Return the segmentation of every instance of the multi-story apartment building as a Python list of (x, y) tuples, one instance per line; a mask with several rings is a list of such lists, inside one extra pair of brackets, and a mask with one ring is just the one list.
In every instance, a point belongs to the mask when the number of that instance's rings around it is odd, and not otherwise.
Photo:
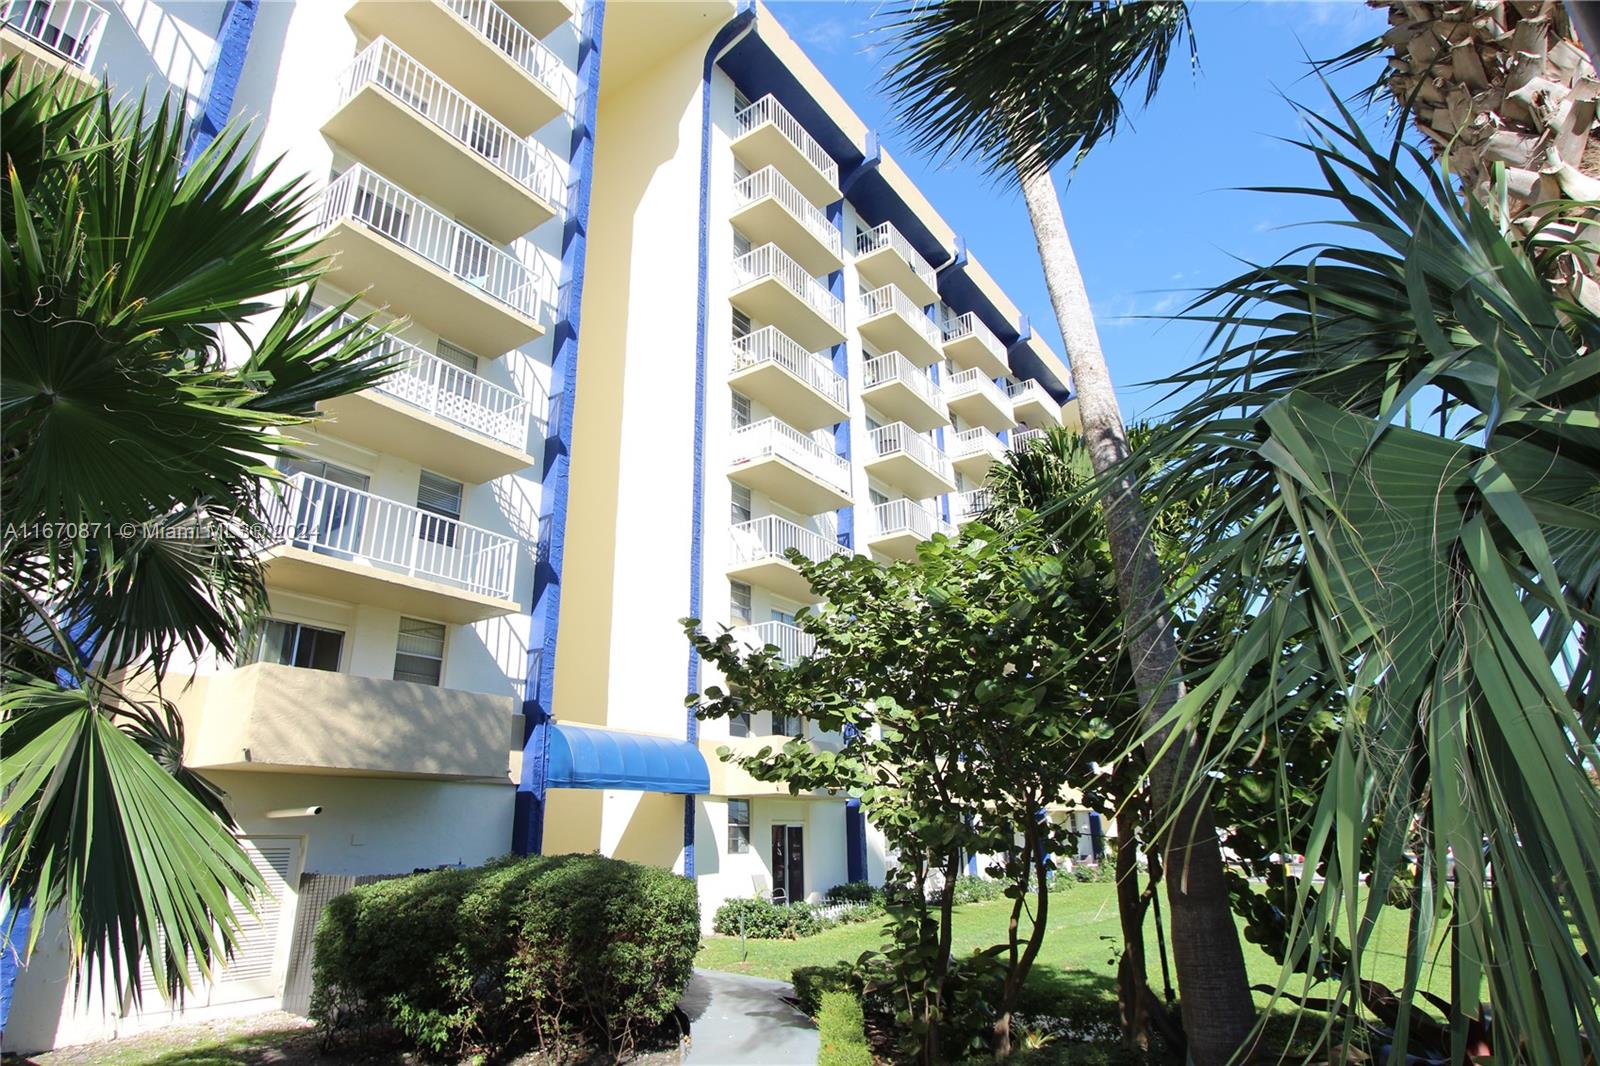
[(798, 734), (800, 724), (760, 713), (747, 722), (695, 723), (683, 697), (717, 680), (691, 655), (677, 620), (688, 615), (794, 657), (809, 650), (793, 618), (814, 600), (784, 551), (900, 559), (980, 510), (987, 469), (1024, 435), (1071, 418), (1069, 372), (885, 149), (764, 8), (730, 0), (659, 3), (552, 0), (0, 0), (0, 49), (127, 93), (147, 87), (187, 93), (195, 137), (204, 140), (230, 117), (253, 121), (261, 156), (317, 185), (316, 236), (333, 263), (317, 302), (351, 296), (401, 326), (389, 344), (400, 370), (380, 387), (329, 406), (327, 419), (296, 435), (272, 509), (281, 535), (265, 554), (271, 614), (238, 662), (200, 661), (166, 682), (187, 723), (187, 760), (225, 790), (246, 844), (272, 889), (232, 965), (179, 1011), (71, 993), (63, 943), (50, 932), (15, 988), (6, 1046), (36, 1049), (213, 1013), (307, 1004), (310, 936), (323, 903), (357, 881), (522, 852), (597, 851), (677, 869), (698, 880), (706, 922), (722, 899), (756, 892), (809, 900), (840, 881), (879, 878), (892, 858), (850, 799), (791, 795), (722, 763), (714, 752)]

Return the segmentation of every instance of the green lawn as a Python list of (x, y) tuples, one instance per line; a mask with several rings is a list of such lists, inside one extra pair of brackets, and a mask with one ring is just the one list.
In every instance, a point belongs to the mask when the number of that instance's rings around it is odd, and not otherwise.
[[(1113, 996), (1114, 957), (1120, 937), (1112, 884), (1075, 884), (1052, 894), (1046, 936), (1030, 986), (1072, 985), (1085, 991), (1103, 989), (1106, 996)], [(740, 941), (736, 938), (707, 937), (696, 960), (699, 967), (787, 979), (796, 967), (851, 961), (881, 944), (879, 921), (837, 927), (798, 941)], [(957, 907), (955, 922), (955, 949), (959, 954), (1004, 941), (1010, 910), (1009, 901), (994, 901)], [(1406, 915), (1395, 911), (1380, 927), (1374, 946), (1378, 954), (1368, 976), (1395, 986), (1400, 985)], [(1251, 984), (1277, 984), (1278, 964), (1255, 946), (1244, 943)], [(1147, 923), (1149, 976), (1152, 987), (1161, 991), (1161, 973), (1153, 923)], [(1448, 975), (1442, 967), (1425, 976), (1429, 990), (1448, 996)]]

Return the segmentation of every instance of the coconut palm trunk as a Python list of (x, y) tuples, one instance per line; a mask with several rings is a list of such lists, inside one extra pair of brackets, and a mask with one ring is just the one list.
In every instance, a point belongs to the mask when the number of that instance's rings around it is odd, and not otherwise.
[[(1178, 656), (1172, 620), (1166, 609), (1162, 576), (1140, 501), (1127, 476), (1107, 481), (1101, 500), (1126, 624), (1126, 648), (1150, 729), (1151, 837), (1162, 841), (1171, 914), (1172, 940), (1184, 1025), (1193, 1062), (1225, 1063), (1244, 1045), (1256, 1020), (1241, 947), (1231, 911), (1215, 824), (1205, 796), (1196, 796), (1174, 809), (1173, 801), (1186, 774), (1186, 737), (1172, 738), (1161, 724), (1179, 695)], [(1093, 320), (1087, 294), (1049, 171), (1022, 172), (1020, 185), (1035, 234), (1051, 300), (1072, 368), (1083, 434), (1097, 475), (1115, 471), (1129, 453), (1121, 414)]]

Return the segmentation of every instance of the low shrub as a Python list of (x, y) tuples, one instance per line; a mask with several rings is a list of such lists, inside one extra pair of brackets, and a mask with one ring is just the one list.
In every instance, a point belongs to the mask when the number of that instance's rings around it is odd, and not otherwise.
[(763, 897), (744, 897), (726, 900), (716, 911), (713, 921), (713, 931), (726, 936), (742, 936), (751, 939), (794, 939), (813, 935), (834, 923), (819, 916), (815, 907), (805, 903), (779, 905)]
[(953, 896), (955, 904), (963, 904), (988, 901), (1001, 898), (1004, 894), (1004, 887), (1000, 882), (970, 875), (958, 876), (954, 885)]
[(499, 1054), (523, 1046), (555, 1047), (570, 1039), (600, 1041), (612, 1052), (630, 1047), (640, 1033), (660, 1023), (671, 1013), (689, 979), (699, 942), (699, 909), (694, 884), (665, 870), (587, 854), (501, 861), (478, 869), (421, 874), (361, 887), (332, 901), (317, 929), (311, 1014), (328, 1036), (372, 1024), (391, 1027), (420, 1049), (433, 1055)]
[(1092, 864), (1081, 861), (1075, 861), (1071, 876), (1076, 881), (1082, 883), (1115, 883), (1115, 864), (1108, 859), (1097, 864)]
[(829, 992), (846, 992), (852, 995), (858, 994), (860, 983), (853, 966), (846, 961), (824, 966), (809, 966), (796, 968), (791, 975), (791, 983), (795, 989), (797, 1002), (801, 1010), (809, 1016), (817, 1017), (820, 1011), (822, 995)]
[(852, 924), (874, 920), (885, 916), (885, 908), (881, 902), (849, 903), (832, 905), (827, 913), (826, 921), (832, 925)]
[(828, 889), (824, 895), (824, 900), (829, 904), (850, 903), (870, 904), (883, 902), (884, 897), (883, 888), (866, 881), (854, 881), (836, 885)]
[(854, 992), (838, 991), (822, 992), (817, 1018), (820, 1044), (817, 1066), (872, 1066), (872, 1058), (865, 1034), (865, 1022), (861, 1002)]

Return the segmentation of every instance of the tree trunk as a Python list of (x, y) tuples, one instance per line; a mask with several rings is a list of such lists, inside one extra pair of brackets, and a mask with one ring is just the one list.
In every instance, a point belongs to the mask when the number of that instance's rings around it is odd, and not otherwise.
[(1148, 1017), (1145, 1001), (1147, 974), (1143, 933), (1143, 904), (1135, 844), (1129, 827), (1124, 827), (1120, 820), (1115, 868), (1116, 876), (1116, 892), (1123, 943), (1123, 949), (1118, 968), (1118, 996), (1125, 1048), (1140, 1051), (1148, 1047)]
[[(1369, 0), (1372, 6), (1387, 10), (1390, 28), (1382, 40), (1391, 48), (1386, 86), (1398, 105), (1410, 108), (1412, 121), (1439, 156), (1445, 154), (1465, 193), (1496, 209), (1499, 203), (1493, 185), (1495, 165), (1505, 166), (1507, 219), (1528, 234), (1539, 224), (1537, 204), (1557, 199), (1596, 200), (1600, 192), (1600, 90), (1593, 63), (1574, 34), (1567, 10), (1558, 2), (1484, 4), (1466, 0), (1388, 2)], [(1568, 253), (1553, 258), (1546, 267), (1549, 280), (1567, 297), (1600, 312), (1600, 285), (1593, 257)]]
[[(1165, 850), (1173, 949), (1182, 1012), (1193, 1062), (1210, 1065), (1226, 1063), (1243, 1049), (1256, 1019), (1238, 934), (1232, 916), (1215, 825), (1207, 797), (1198, 794), (1178, 805), (1193, 737), (1183, 736), (1162, 754), (1170, 729), (1162, 728), (1150, 739), (1151, 835)], [(1062, 331), (1076, 387), (1083, 436), (1098, 475), (1117, 466), (1128, 454), (1124, 428), (1082, 279), (1050, 174), (1021, 174), (1021, 186), (1037, 240), (1052, 305)], [(1149, 729), (1155, 729), (1179, 697), (1177, 650), (1171, 618), (1165, 608), (1162, 576), (1135, 488), (1126, 476), (1103, 488), (1102, 503), (1125, 621), (1127, 651)]]

